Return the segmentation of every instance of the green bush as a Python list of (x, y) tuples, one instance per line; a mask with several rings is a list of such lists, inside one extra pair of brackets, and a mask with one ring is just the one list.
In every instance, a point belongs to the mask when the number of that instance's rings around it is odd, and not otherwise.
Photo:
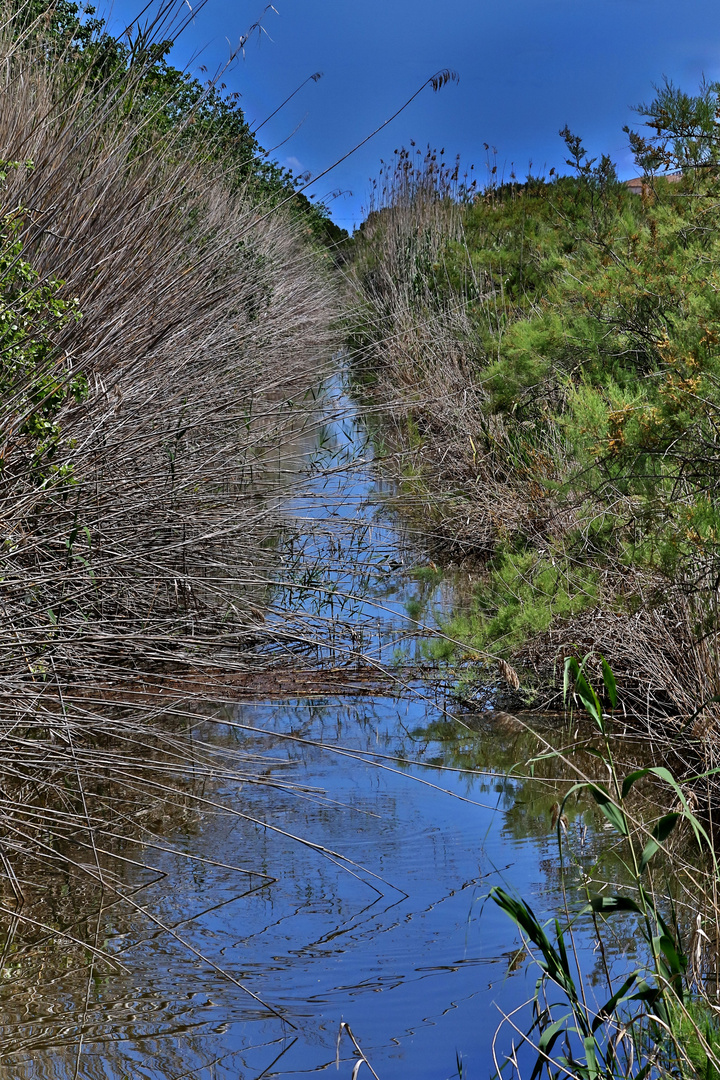
[[(0, 457), (0, 471), (12, 466), (14, 456), (20, 453), (29, 465), (28, 474), (38, 484), (72, 480), (72, 467), (66, 462), (57, 471), (51, 464), (63, 437), (58, 414), (68, 400), (81, 401), (88, 395), (87, 376), (75, 369), (67, 356), (60, 353), (56, 345), (57, 335), (67, 324), (80, 318), (78, 302), (60, 297), (63, 282), (55, 279), (42, 280), (24, 256), (23, 231), (24, 210), (20, 207), (0, 220), (0, 439), (3, 448)], [(0, 161), (0, 183), (5, 183), (9, 169), (32, 168), (32, 162)]]
[(597, 604), (599, 599), (598, 573), (594, 568), (574, 563), (560, 552), (553, 556), (542, 556), (534, 551), (515, 553), (505, 551), (498, 555), (482, 585), (477, 589), (472, 612), (451, 621), (447, 628), (448, 635), (481, 650), (486, 649), (494, 653), (513, 653), (532, 637), (547, 630), (555, 618), (568, 618)]

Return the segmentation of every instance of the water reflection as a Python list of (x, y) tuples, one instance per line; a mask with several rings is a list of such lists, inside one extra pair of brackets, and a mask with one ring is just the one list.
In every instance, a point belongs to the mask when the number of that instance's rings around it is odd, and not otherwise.
[[(111, 974), (98, 965), (89, 984), (81, 973), (55, 971), (53, 984), (38, 988), (35, 972), (18, 973), (3, 989), (2, 1063), (17, 1077), (73, 1077), (78, 1059), (78, 1026), (84, 1031), (77, 1075), (91, 1077), (259, 1077), (282, 1050), (269, 1075), (290, 1077), (335, 1067), (335, 1042), (341, 1019), (348, 1021), (380, 1076), (447, 1077), (458, 1049), (474, 1075), (485, 1075), (499, 1010), (509, 1012), (528, 996), (533, 980), (507, 918), (483, 899), (493, 883), (519, 884), (540, 910), (551, 911), (562, 904), (557, 849), (548, 813), (555, 786), (486, 770), (485, 761), (517, 753), (517, 733), (461, 731), (463, 765), (458, 763), (458, 739), (432, 735), (449, 722), (422, 698), (353, 700), (328, 698), (227, 707), (206, 723), (204, 736), (218, 755), (226, 755), (228, 777), (237, 752), (261, 760), (264, 783), (205, 782), (196, 793), (196, 810), (142, 850), (153, 880), (132, 861), (116, 864), (126, 890), (142, 886), (140, 901), (153, 920), (113, 907), (101, 916), (100, 940), (124, 969)], [(576, 807), (569, 828), (587, 826), (588, 859), (597, 851), (598, 834), (588, 808)], [(343, 1046), (345, 1076), (351, 1075), (350, 1043)], [(468, 764), (474, 739), (477, 757)], [(591, 941), (585, 957), (593, 964)]]
[[(9, 941), (3, 973), (0, 1063), (13, 1078), (224, 1078), (298, 1077), (335, 1068), (338, 1025), (346, 1020), (381, 1078), (441, 1079), (453, 1074), (457, 1050), (473, 1078), (489, 1075), (492, 1038), (500, 1018), (529, 998), (536, 978), (506, 917), (485, 897), (493, 883), (519, 889), (543, 913), (563, 906), (558, 850), (549, 812), (568, 782), (540, 736), (501, 721), (495, 712), (457, 719), (427, 670), (425, 682), (400, 680), (403, 664), (426, 660), (438, 613), (459, 595), (457, 582), (438, 574), (383, 514), (364, 436), (337, 383), (323, 404), (329, 422), (322, 440), (298, 438), (298, 493), (287, 509), (293, 520), (273, 544), (273, 559), (284, 567), (268, 620), (281, 650), (320, 661), (397, 665), (397, 695), (348, 697), (326, 685), (314, 696), (200, 708), (189, 725), (200, 765), (176, 770), (174, 800), (158, 795), (157, 813), (112, 797), (136, 840), (123, 840), (111, 829), (98, 829), (104, 872), (115, 875), (120, 893), (89, 888), (86, 896), (49, 864), (45, 871), (45, 926)], [(581, 802), (568, 808), (569, 838), (581, 853), (577, 872), (615, 874), (614, 854), (592, 809)], [(347, 1038), (340, 1047), (340, 1075), (352, 1075), (352, 1047)], [(621, 964), (634, 942), (619, 936), (608, 958)], [(67, 837), (68, 850), (80, 864), (92, 857), (77, 838)], [(594, 942), (579, 935), (582, 962), (592, 971)], [(324, 456), (322, 473), (309, 468), (318, 451)]]

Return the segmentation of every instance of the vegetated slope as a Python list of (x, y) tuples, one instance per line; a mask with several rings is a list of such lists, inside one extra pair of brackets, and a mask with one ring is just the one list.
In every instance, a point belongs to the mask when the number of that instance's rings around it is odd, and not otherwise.
[[(128, 822), (128, 800), (169, 799), (187, 758), (184, 739), (168, 720), (169, 699), (132, 695), (147, 673), (214, 668), (224, 672), (260, 662), (251, 646), (272, 633), (262, 622), (279, 518), (277, 464), (287, 434), (315, 421), (303, 394), (316, 384), (335, 339), (330, 325), (337, 309), (326, 250), (315, 241), (334, 234), (321, 209), (280, 207), (292, 189), (289, 178), (267, 169), (249, 135), (238, 152), (245, 121), (236, 108), (165, 66), (166, 37), (183, 5), (170, 2), (127, 48), (79, 21), (75, 5), (4, 6), (0, 36), (3, 88), (0, 104), (0, 516), (2, 522), (0, 735), (4, 748), (0, 805), (8, 841), (1, 854), (7, 898), (29, 897), (73, 864), (87, 894), (123, 895), (103, 866)], [(43, 936), (45, 923), (30, 918), (11, 925), (16, 951), (21, 933)], [(201, 773), (218, 767), (197, 743)], [(118, 831), (112, 821), (120, 807), (127, 823)], [(293, 634), (288, 623), (275, 636)]]
[[(204, 144), (185, 137), (183, 122), (155, 125), (157, 112), (143, 91), (153, 62), (142, 57), (120, 68), (69, 58), (69, 72), (33, 46), (5, 37), (6, 83), (0, 110), (0, 139), (3, 145), (4, 349), (10, 360), (3, 373), (3, 509), (11, 561), (4, 573), (5, 602), (19, 639), (41, 639), (51, 626), (53, 665), (79, 673), (92, 646), (126, 652), (132, 635), (133, 657), (198, 646), (205, 634), (237, 643), (248, 623), (246, 599), (264, 575), (253, 571), (269, 524), (247, 480), (251, 470), (262, 478), (261, 454), (293, 418), (288, 402), (316, 376), (330, 341), (328, 326), (334, 303), (319, 261), (290, 220), (265, 205), (257, 182), (247, 191), (233, 174), (226, 183), (225, 162), (209, 136)], [(31, 671), (43, 654), (14, 645), (13, 662)], [(13, 583), (17, 574), (19, 612), (15, 613)], [(24, 580), (30, 564), (34, 582)]]
[[(712, 122), (718, 87), (689, 99), (668, 85), (646, 111), (652, 136), (632, 138), (647, 181), (639, 195), (618, 182), (610, 159), (589, 162), (578, 138), (563, 131), (575, 175), (491, 185), (478, 194), (431, 152), (403, 151), (379, 184), (376, 207), (354, 239), (354, 278), (358, 307), (351, 333), (358, 372), (379, 399), (394, 404), (395, 436), (407, 452), (405, 484), (408, 505), (429, 508), (445, 554), (483, 558), (488, 570), (471, 618), (457, 621), (453, 633), (477, 646), (521, 659), (547, 682), (564, 654), (604, 653), (641, 711), (692, 716), (695, 734), (716, 727), (718, 600), (720, 521), (718, 502), (718, 421), (720, 417), (720, 337), (718, 321), (720, 183), (714, 165), (718, 147)], [(682, 178), (657, 176), (658, 168), (682, 170)]]

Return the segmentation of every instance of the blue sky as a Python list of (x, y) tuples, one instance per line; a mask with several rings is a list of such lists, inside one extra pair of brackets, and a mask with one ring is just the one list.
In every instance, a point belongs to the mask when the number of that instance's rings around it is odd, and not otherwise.
[[(534, 173), (563, 165), (563, 145), (557, 133), (567, 122), (593, 154), (610, 153), (624, 178), (636, 174), (621, 127), (635, 120), (630, 107), (653, 96), (652, 86), (667, 76), (686, 89), (695, 90), (702, 75), (720, 79), (720, 4), (697, 0), (458, 0), (281, 0), (263, 14), (264, 2), (208, 0), (174, 50), (174, 62), (197, 72), (200, 63), (212, 70), (223, 63), (251, 24), (262, 16), (264, 32), (247, 43), (244, 56), (224, 76), (228, 89), (239, 90), (248, 120), (259, 125), (308, 75), (321, 70), (323, 79), (308, 83), (286, 108), (263, 127), (258, 136), (265, 147), (280, 145), (273, 156), (298, 171), (322, 172), (392, 114), (435, 71), (446, 66), (458, 71), (460, 82), (434, 94), (429, 87), (393, 123), (309, 191), (328, 201), (335, 221), (349, 229), (359, 223), (381, 160), (391, 160), (394, 149), (414, 139), (422, 148), (428, 143), (475, 165), (481, 179), (486, 175), (484, 141), (497, 148), (498, 169), (524, 176), (531, 160)], [(135, 10), (127, 0), (116, 0), (113, 25)]]

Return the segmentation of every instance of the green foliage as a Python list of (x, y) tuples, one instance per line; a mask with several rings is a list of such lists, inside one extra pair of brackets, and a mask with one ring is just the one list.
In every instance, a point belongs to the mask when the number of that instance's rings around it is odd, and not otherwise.
[(639, 105), (637, 112), (646, 119), (646, 125), (653, 134), (648, 137), (624, 128), (630, 139), (638, 163), (648, 174), (673, 168), (694, 169), (716, 165), (720, 157), (720, 142), (717, 129), (718, 105), (720, 101), (720, 84), (702, 82), (698, 95), (690, 95), (676, 87), (667, 77), (661, 86), (656, 88), (656, 97), (648, 104)]
[[(56, 342), (59, 331), (71, 321), (81, 318), (77, 303), (60, 298), (62, 282), (52, 279), (43, 281), (23, 255), (23, 209), (19, 208), (0, 220), (0, 411), (1, 469), (8, 467), (14, 452), (21, 453), (28, 466), (28, 475), (38, 484), (72, 480), (71, 470), (66, 464), (58, 471), (53, 468), (52, 461), (60, 444), (62, 433), (58, 415), (67, 401), (81, 402), (87, 395), (87, 381), (84, 373), (74, 371), (68, 358), (58, 353)], [(6, 179), (9, 170), (22, 167), (20, 162), (5, 161), (0, 164), (0, 183)]]
[(447, 628), (450, 636), (467, 643), (480, 650), (489, 649), (494, 652), (511, 653), (521, 647), (531, 637), (547, 630), (555, 618), (567, 618), (595, 605), (598, 600), (598, 574), (594, 569), (577, 564), (559, 551), (547, 558), (529, 550), (518, 554), (503, 550), (496, 557), (492, 568), (476, 591), (472, 613), (453, 619)]
[(80, 4), (70, 0), (25, 0), (19, 12), (20, 26), (33, 37), (39, 32), (48, 43), (53, 45), (58, 54), (70, 50), (71, 54), (90, 48), (104, 25), (104, 21), (96, 16), (96, 7), (90, 4)]
[[(638, 113), (647, 120), (650, 135), (633, 135), (633, 146), (649, 181), (641, 196), (619, 183), (609, 158), (589, 159), (580, 138), (565, 128), (562, 133), (574, 175), (500, 184), (493, 178), (484, 192), (452, 202), (443, 187), (412, 211), (428, 228), (400, 230), (402, 200), (377, 208), (354, 241), (356, 273), (368, 305), (350, 340), (379, 366), (396, 364), (389, 383), (425, 387), (439, 399), (455, 393), (453, 383), (433, 385), (422, 352), (423, 329), (447, 326), (446, 312), (464, 313), (453, 322), (452, 355), (462, 355), (459, 374), (479, 402), (474, 419), (457, 409), (458, 429), (451, 431), (450, 410), (439, 410), (435, 428), (446, 431), (448, 449), (472, 439), (464, 492), (472, 500), (473, 484), (507, 482), (528, 507), (524, 528), (517, 516), (507, 525), (500, 510), (497, 537), (521, 551), (549, 546), (540, 518), (557, 519), (568, 505), (583, 507), (585, 536), (593, 519), (614, 520), (605, 532), (611, 546), (604, 553), (596, 533), (584, 551), (574, 543), (573, 559), (587, 566), (571, 589), (554, 581), (539, 557), (527, 554), (530, 585), (505, 580), (510, 569), (492, 571), (496, 588), (503, 582), (509, 598), (485, 601), (484, 644), (496, 633), (509, 646), (577, 610), (567, 596), (593, 594), (592, 562), (619, 555), (623, 565), (659, 573), (689, 589), (703, 589), (720, 575), (720, 263), (719, 84), (704, 84), (697, 95), (684, 94), (667, 81)], [(418, 335), (393, 358), (392, 341), (407, 341), (413, 319)], [(406, 434), (413, 447), (429, 428), (415, 423)], [(670, 178), (652, 174), (676, 170)], [(407, 309), (398, 315), (400, 295)]]
[[(581, 706), (601, 740), (595, 751), (607, 770), (608, 783), (582, 781), (569, 788), (555, 815), (563, 874), (568, 880), (568, 843), (564, 838), (564, 809), (583, 795), (589, 796), (618, 838), (630, 876), (629, 887), (622, 892), (593, 893), (586, 873), (586, 905), (577, 916), (568, 914), (565, 926), (556, 918), (550, 934), (527, 902), (496, 885), (489, 895), (513, 921), (534, 951), (534, 958), (541, 972), (535, 989), (532, 1023), (526, 1036), (537, 1054), (530, 1080), (545, 1074), (554, 1080), (571, 1074), (587, 1080), (620, 1080), (621, 1076), (641, 1080), (648, 1076), (714, 1077), (717, 1072), (718, 1023), (706, 1000), (691, 997), (688, 988), (688, 962), (673, 907), (668, 897), (669, 914), (663, 914), (653, 873), (671, 835), (682, 822), (690, 829), (700, 846), (714, 856), (712, 841), (667, 767), (643, 768), (620, 777), (612, 750), (611, 721), (582, 664), (570, 656), (564, 670), (565, 700)], [(590, 993), (577, 964), (574, 941), (578, 920), (589, 919), (602, 952), (608, 923), (618, 915), (634, 916), (647, 949), (647, 961), (615, 981), (605, 966), (605, 1002), (595, 1005), (596, 993)], [(630, 803), (636, 783), (650, 776), (663, 784), (677, 807), (648, 823), (638, 823)], [(603, 698), (612, 711), (619, 705), (613, 672), (602, 660)]]

